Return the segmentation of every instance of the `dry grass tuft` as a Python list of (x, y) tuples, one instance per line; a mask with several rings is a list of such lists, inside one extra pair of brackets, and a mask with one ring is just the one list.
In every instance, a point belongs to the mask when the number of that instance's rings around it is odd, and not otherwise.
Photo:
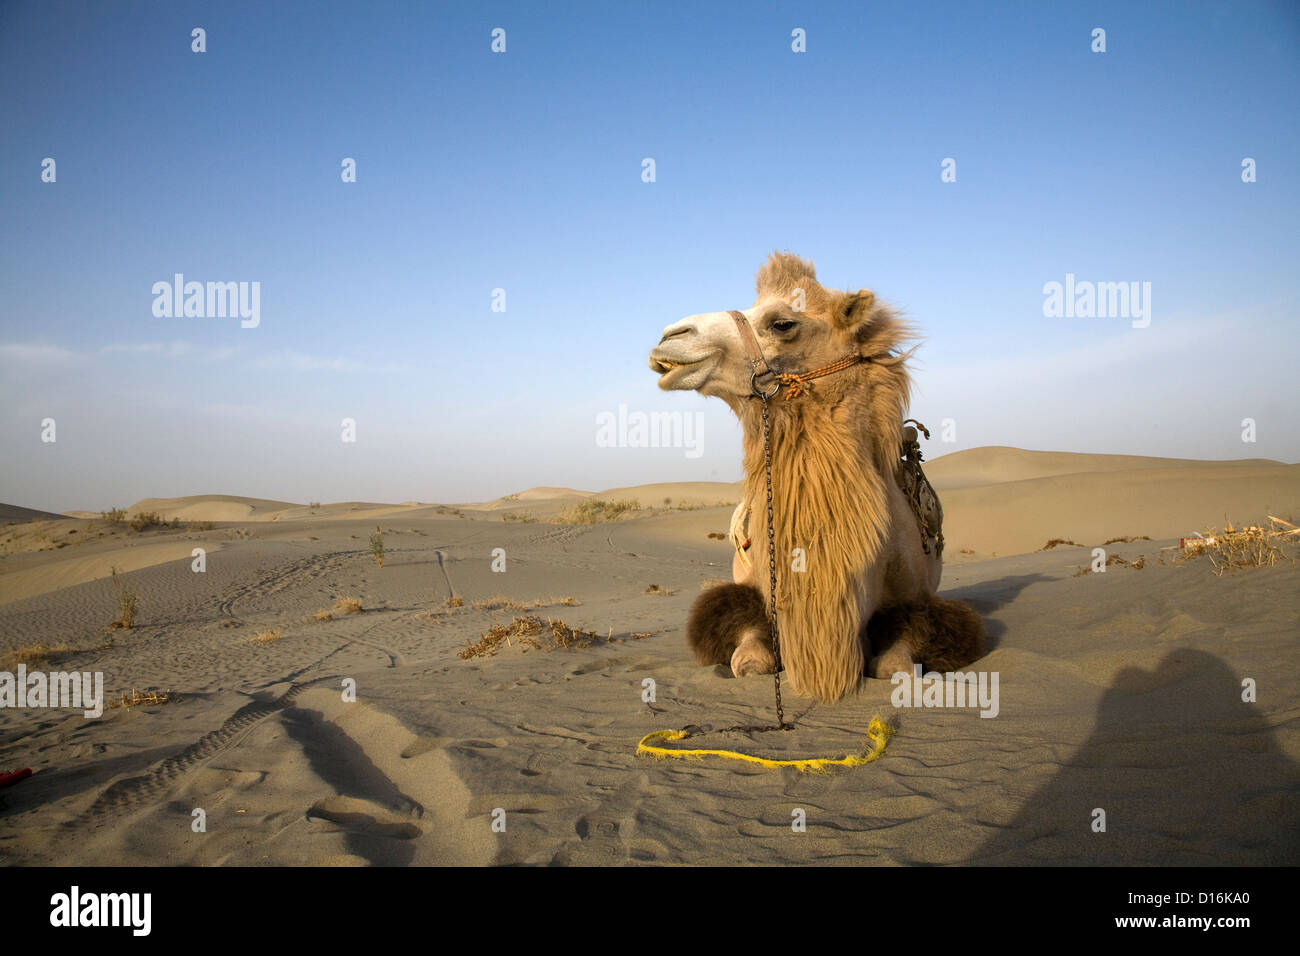
[(353, 597), (339, 598), (333, 606), (333, 613), (341, 615), (353, 614), (362, 612), (363, 608), (362, 603), (359, 599)]
[(109, 709), (120, 708), (129, 708), (140, 705), (156, 705), (179, 701), (179, 697), (169, 692), (145, 691), (139, 691), (133, 688), (129, 695), (123, 692), (118, 699), (111, 701), (107, 705)]
[(673, 589), (665, 588), (660, 587), (658, 584), (651, 584), (646, 589), (644, 593), (648, 595), (667, 596), (675, 593)]
[(1300, 543), (1300, 529), (1290, 522), (1269, 515), (1270, 527), (1252, 525), (1239, 529), (1228, 523), (1222, 532), (1207, 530), (1204, 539), (1186, 539), (1182, 557), (1182, 563), (1204, 556), (1208, 557), (1215, 574), (1221, 576), (1230, 572), (1274, 565), (1282, 561), (1295, 561)]
[[(1125, 566), (1129, 566), (1130, 562), (1118, 555), (1112, 554), (1108, 554), (1104, 566), (1109, 567), (1113, 565)], [(1092, 564), (1080, 566), (1073, 576), (1075, 577), (1092, 572)]]
[(117, 592), (118, 614), (117, 618), (112, 621), (109, 626), (113, 628), (129, 629), (133, 627), (138, 611), (138, 594), (134, 587), (122, 584), (117, 575), (115, 567), (111, 567), (111, 576)]
[(710, 532), (706, 535), (710, 539), (721, 540), (725, 540), (729, 537), (726, 533), (714, 532)]
[(276, 642), (282, 638), (283, 632), (278, 627), (258, 632), (255, 636), (250, 639), (251, 642), (263, 645), (268, 645)]
[(6, 652), (0, 660), (0, 670), (14, 672), (20, 664), (29, 667), (36, 665), (44, 665), (51, 657), (68, 652), (70, 648), (66, 645), (49, 646), (45, 645), (29, 645)]
[(1045, 551), (1054, 548), (1059, 545), (1084, 547), (1069, 539), (1052, 538), (1043, 547), (1038, 550)]
[(513, 647), (517, 644), (523, 649), (585, 648), (607, 639), (593, 632), (575, 628), (558, 619), (545, 620), (535, 615), (517, 617), (508, 625), (494, 625), (479, 640), (458, 652), (458, 656), (463, 660), (494, 656), (503, 644)]
[(464, 606), (464, 601), (461, 596), (453, 595), (444, 601), (443, 606), (447, 608), (458, 608)]

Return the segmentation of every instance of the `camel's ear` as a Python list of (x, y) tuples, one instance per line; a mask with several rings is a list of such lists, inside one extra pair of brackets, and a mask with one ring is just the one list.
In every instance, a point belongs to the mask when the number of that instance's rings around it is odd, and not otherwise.
[[(834, 312), (834, 321), (837, 328), (847, 330), (861, 326), (869, 320), (875, 308), (875, 296), (871, 290), (862, 289), (855, 293), (847, 293), (837, 302)], [(858, 331), (865, 331), (865, 327)]]

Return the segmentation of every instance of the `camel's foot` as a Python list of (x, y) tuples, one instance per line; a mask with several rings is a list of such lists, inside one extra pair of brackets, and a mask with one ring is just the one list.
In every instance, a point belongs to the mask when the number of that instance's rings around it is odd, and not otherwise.
[(983, 654), (983, 622), (975, 611), (960, 601), (931, 597), (927, 603), (883, 608), (873, 617), (868, 628), (874, 646), (885, 648), (870, 664), (868, 672), (873, 677), (888, 679), (898, 672), (912, 673), (914, 664), (921, 663), (928, 670), (944, 672), (966, 667)]
[(687, 624), (687, 639), (698, 663), (704, 665), (726, 664), (732, 661), (742, 641), (750, 635), (767, 635), (767, 621), (762, 596), (753, 586), (731, 584), (717, 586), (701, 593), (694, 603)]
[(731, 669), (736, 678), (754, 675), (772, 674), (775, 666), (775, 659), (768, 644), (751, 630), (740, 642), (731, 658)]
[(913, 672), (915, 661), (909, 649), (900, 642), (891, 647), (879, 656), (872, 659), (869, 666), (869, 675), (874, 678), (887, 680), (892, 678), (894, 674), (902, 672), (910, 676)]

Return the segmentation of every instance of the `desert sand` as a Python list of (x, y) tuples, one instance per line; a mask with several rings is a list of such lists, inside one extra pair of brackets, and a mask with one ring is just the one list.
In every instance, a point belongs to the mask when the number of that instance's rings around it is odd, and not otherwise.
[[(859, 864), (1300, 864), (1300, 660), (1295, 652), (1300, 566), (1292, 562), (1216, 575), (1207, 558), (1184, 559), (1177, 538), (1199, 530), (1300, 514), (1300, 466), (1262, 460), (1211, 462), (981, 448), (940, 457), (926, 465), (946, 508), (943, 595), (967, 600), (987, 619), (991, 650), (974, 668), (1000, 675), (998, 716), (983, 719), (977, 709), (894, 708), (889, 681), (865, 680), (858, 694), (832, 707), (787, 695), (791, 734), (709, 736), (701, 743), (778, 757), (839, 755), (859, 747), (873, 715), (896, 726), (883, 759), (821, 776), (719, 761), (654, 760), (634, 755), (637, 739), (655, 730), (771, 721), (771, 678), (733, 679), (728, 669), (696, 667), (683, 639), (686, 615), (703, 582), (730, 577), (731, 551), (725, 537), (738, 483), (663, 484), (595, 491), (545, 487), (475, 504), (343, 502), (318, 506), (214, 494), (139, 500), (127, 512), (154, 511), (181, 526), (135, 531), (75, 511), (67, 518), (13, 507), (0, 514), (0, 668), (103, 672), (106, 699), (152, 690), (168, 701), (107, 709), (98, 720), (69, 709), (0, 708), (0, 773), (30, 766), (34, 776), (0, 792), (0, 859), (9, 865), (832, 863)], [(569, 648), (515, 637), (487, 656), (460, 656), (490, 629), (524, 615), (556, 618), (596, 636)], [(589, 525), (557, 523), (580, 501), (638, 500), (648, 510)], [(109, 629), (118, 601), (111, 570), (140, 596), (133, 628)], [(1093, 546), (1105, 547), (1129, 563), (1087, 573)], [(360, 612), (319, 615), (347, 597), (360, 600)], [(369, 537), (383, 528), (383, 567), (373, 561)], [(206, 571), (192, 571), (192, 549), (205, 548)], [(1244, 679), (1256, 684), (1256, 701), (1242, 701)], [(1095, 810), (1105, 810), (1106, 832), (1093, 832)], [(806, 833), (791, 829), (797, 809), (806, 815)]]

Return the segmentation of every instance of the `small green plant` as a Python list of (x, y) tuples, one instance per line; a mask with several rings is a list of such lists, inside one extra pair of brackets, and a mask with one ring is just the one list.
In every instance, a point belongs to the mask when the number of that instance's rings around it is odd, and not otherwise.
[(116, 628), (129, 629), (133, 627), (137, 615), (138, 605), (138, 595), (134, 587), (128, 585), (124, 585), (118, 577), (115, 567), (111, 567), (111, 575), (117, 592), (118, 616), (110, 625)]
[(382, 529), (377, 526), (376, 531), (370, 538), (370, 544), (373, 555), (378, 567), (382, 568), (384, 555), (383, 534)]

